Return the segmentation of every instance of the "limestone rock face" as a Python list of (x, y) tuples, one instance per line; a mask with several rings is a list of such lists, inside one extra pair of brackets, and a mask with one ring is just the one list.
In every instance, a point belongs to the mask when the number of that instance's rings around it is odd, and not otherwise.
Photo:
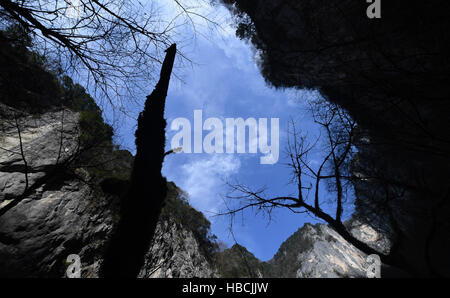
[(157, 226), (155, 237), (148, 252), (145, 263), (139, 277), (148, 278), (176, 278), (180, 277), (189, 278), (196, 277), (203, 278), (218, 277), (216, 272), (213, 270), (203, 254), (199, 252), (199, 244), (192, 231), (185, 229), (182, 225), (170, 220), (166, 221), (160, 221)]
[[(78, 254), (81, 260), (82, 270), (82, 277), (97, 277), (105, 247), (119, 216), (119, 197), (88, 185), (89, 172), (81, 166), (75, 169), (75, 175), (65, 175), (63, 171), (57, 171), (58, 166), (69, 164), (77, 151), (79, 134), (78, 121), (79, 114), (69, 110), (45, 113), (36, 118), (2, 106), (4, 114), (11, 116), (1, 120), (0, 142), (0, 277), (65, 277), (68, 265), (66, 261), (69, 254)], [(170, 221), (161, 221), (159, 225), (145, 264), (141, 277), (208, 277), (212, 275), (211, 267), (199, 249), (199, 245), (192, 232), (185, 228)], [(20, 148), (19, 132), (18, 125), (22, 141), (23, 157)], [(25, 172), (28, 174), (28, 186), (25, 177)], [(28, 165), (26, 170), (23, 155)], [(14, 118), (14, 111), (20, 116)]]
[[(6, 213), (0, 219), (1, 230), (0, 253), (0, 276), (30, 276), (39, 277), (48, 276), (55, 277), (64, 276), (66, 267), (65, 260), (69, 254), (78, 254), (86, 270), (91, 271), (92, 265), (100, 260), (99, 249), (103, 247), (106, 239), (110, 232), (113, 224), (110, 207), (111, 201), (104, 197), (95, 197), (88, 187), (76, 181), (63, 181), (58, 189), (48, 190), (43, 190), (42, 193), (32, 198), (26, 198)], [(86, 276), (95, 276), (96, 273), (87, 272)], [(91, 255), (96, 253), (96, 257)]]
[[(103, 245), (113, 226), (112, 213), (114, 200), (110, 197), (96, 194), (88, 185), (73, 177), (65, 177), (64, 173), (56, 170), (59, 166), (68, 162), (76, 153), (79, 130), (77, 125), (79, 114), (68, 110), (56, 112), (50, 112), (38, 117), (23, 115), (19, 118), (11, 117), (3, 121), (3, 130), (1, 134), (0, 177), (0, 213), (0, 275), (8, 277), (16, 276), (47, 277), (65, 276), (66, 257), (70, 254), (79, 254), (86, 269), (91, 267), (90, 262), (94, 263), (98, 261), (94, 256)], [(79, 176), (88, 175), (84, 169), (78, 169)], [(23, 156), (20, 148), (19, 129), (22, 142)], [(25, 172), (24, 158), (28, 167)], [(25, 177), (26, 171), (28, 176), (28, 186)], [(15, 112), (9, 109), (10, 114)]]
[[(367, 260), (367, 255), (356, 248), (326, 224), (316, 224), (314, 225), (307, 223), (286, 240), (272, 259), (266, 263), (264, 277), (313, 278), (363, 278), (367, 277), (366, 272), (368, 267), (373, 264), (372, 260)], [(346, 223), (350, 231), (355, 237), (381, 252), (385, 253), (389, 252), (390, 246), (390, 242), (388, 238), (371, 227), (365, 224), (361, 224), (358, 220), (352, 219)]]
[[(219, 272), (225, 277), (231, 277), (237, 274), (241, 277), (292, 278), (368, 278), (367, 270), (374, 262), (374, 255), (370, 260), (366, 254), (356, 248), (326, 224), (311, 224), (307, 223), (299, 229), (281, 244), (279, 249), (272, 259), (266, 262), (262, 262), (244, 248), (236, 245), (220, 253), (218, 257), (222, 257), (222, 262), (218, 264)], [(345, 223), (349, 231), (357, 238), (383, 254), (388, 254), (392, 243), (387, 236), (368, 225), (362, 223), (355, 217)], [(405, 276), (403, 272), (399, 271), (380, 263), (380, 277), (394, 277)]]
[[(367, 255), (362, 252), (346, 241), (336, 232), (325, 224), (318, 224), (314, 226), (308, 224), (304, 226), (300, 240), (311, 244), (310, 248), (303, 251), (298, 252), (297, 260), (300, 268), (296, 271), (296, 277), (323, 277), (327, 278), (348, 277), (367, 277), (366, 273), (368, 268), (371, 263), (367, 263)], [(378, 246), (383, 244), (375, 244), (379, 239), (380, 236), (370, 227), (366, 225), (354, 230), (367, 240)]]
[[(58, 165), (67, 161), (74, 153), (77, 148), (77, 143), (78, 129), (77, 125), (78, 119), (78, 114), (68, 110), (64, 110), (57, 112), (49, 112), (39, 117), (35, 117), (22, 113), (1, 104), (0, 108), (2, 117), (3, 118), (0, 124), (0, 145), (1, 149), (0, 160), (0, 208), (8, 203), (4, 201), (20, 196), (24, 190), (26, 182), (24, 156), (28, 169), (28, 185), (31, 186), (42, 179)], [(20, 139), (22, 143), (23, 157), (21, 150)]]

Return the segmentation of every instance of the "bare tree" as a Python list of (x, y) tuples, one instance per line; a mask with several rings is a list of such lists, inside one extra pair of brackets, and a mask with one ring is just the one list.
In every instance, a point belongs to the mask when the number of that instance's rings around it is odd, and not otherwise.
[(398, 252), (397, 259), (402, 259), (409, 264), (419, 276), (429, 276), (440, 270), (442, 275), (449, 276), (450, 258), (444, 247), (448, 246), (449, 222), (448, 178), (449, 174), (449, 99), (448, 27), (448, 2), (439, 0), (406, 4), (400, 1), (390, 1), (383, 8), (383, 22), (375, 23), (363, 14), (368, 5), (364, 1), (338, 0), (268, 1), (222, 0), (236, 16), (237, 36), (250, 40), (259, 52), (259, 60), (261, 71), (267, 82), (277, 87), (288, 87), (316, 89), (329, 101), (336, 103), (347, 110), (367, 136), (368, 142), (358, 149), (358, 171), (365, 177), (356, 177), (358, 192), (359, 210), (370, 215), (374, 207), (378, 213), (388, 205), (389, 209), (377, 221), (391, 222), (387, 219), (393, 217), (407, 237)]
[[(289, 196), (267, 197), (265, 188), (255, 190), (240, 183), (227, 183), (231, 190), (227, 197), (231, 201), (238, 201), (239, 205), (226, 211), (221, 215), (234, 215), (247, 209), (251, 209), (267, 214), (270, 218), (273, 210), (277, 208), (286, 208), (295, 213), (309, 213), (315, 217), (323, 220), (327, 223), (346, 240), (362, 251), (368, 254), (378, 254), (384, 263), (391, 264), (391, 259), (389, 255), (377, 250), (353, 236), (349, 231), (342, 219), (349, 192), (355, 179), (364, 179), (354, 175), (351, 170), (351, 162), (355, 155), (354, 141), (357, 130), (357, 124), (346, 112), (337, 106), (322, 101), (313, 108), (315, 121), (322, 129), (324, 136), (320, 136), (310, 143), (307, 136), (296, 130), (294, 122), (290, 124), (287, 152), (289, 160), (287, 164), (292, 171), (292, 181), (297, 187), (297, 196)], [(323, 185), (327, 185), (334, 194), (333, 202), (334, 206), (334, 214), (324, 210), (321, 193)], [(322, 143), (321, 151), (325, 153), (320, 163), (313, 163), (309, 155)]]
[[(208, 26), (214, 27), (218, 25), (207, 16), (199, 12), (199, 5), (194, 6), (191, 1), (174, 0), (168, 3), (173, 11), (168, 14), (164, 14), (156, 1), (144, 2), (137, 0), (58, 0), (54, 1), (44, 0), (27, 1), (17, 0), (0, 0), (0, 17), (5, 27), (13, 23), (19, 23), (27, 31), (32, 34), (34, 48), (43, 54), (48, 60), (57, 64), (61, 71), (72, 76), (77, 76), (87, 83), (88, 90), (100, 98), (106, 98), (115, 106), (123, 107), (123, 100), (125, 96), (134, 94), (140, 88), (156, 80), (155, 75), (162, 61), (164, 50), (175, 41), (180, 43), (186, 37), (178, 30), (186, 25), (191, 26), (195, 35), (196, 23), (203, 22)], [(181, 63), (188, 60), (180, 51)], [(112, 99), (119, 95), (118, 102)], [(195, 0), (199, 3), (204, 0)]]

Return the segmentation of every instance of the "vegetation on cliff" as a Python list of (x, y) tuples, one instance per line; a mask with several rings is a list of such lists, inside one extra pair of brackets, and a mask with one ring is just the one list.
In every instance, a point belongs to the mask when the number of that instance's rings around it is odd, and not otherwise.
[(259, 277), (266, 277), (265, 272), (266, 264), (257, 259), (255, 256), (244, 247), (236, 243), (232, 247), (216, 253), (214, 257), (214, 264), (220, 274), (222, 278), (243, 278), (250, 277), (254, 278)]
[[(79, 147), (74, 157), (74, 162), (63, 169), (67, 175), (83, 180), (99, 195), (108, 194), (114, 197), (120, 197), (128, 190), (134, 157), (129, 151), (120, 149), (113, 141), (113, 127), (103, 121), (102, 112), (94, 100), (81, 85), (74, 83), (70, 77), (61, 74), (50, 66), (46, 58), (30, 50), (32, 40), (21, 26), (17, 25), (0, 32), (0, 87), (1, 103), (14, 108), (18, 118), (27, 115), (37, 118), (41, 115), (50, 111), (60, 111), (68, 109), (79, 113), (78, 126), (80, 130), (78, 139)], [(159, 220), (170, 219), (184, 228), (192, 231), (199, 244), (201, 252), (210, 261), (217, 250), (216, 237), (210, 232), (210, 223), (203, 214), (190, 206), (186, 196), (173, 182), (168, 182), (168, 195)], [(80, 168), (87, 170), (88, 176), (80, 174)], [(118, 221), (120, 217), (117, 212), (114, 220)]]

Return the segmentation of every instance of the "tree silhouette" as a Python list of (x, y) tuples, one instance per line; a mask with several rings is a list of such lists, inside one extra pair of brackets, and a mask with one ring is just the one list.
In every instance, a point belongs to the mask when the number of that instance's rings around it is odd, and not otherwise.
[(166, 122), (164, 118), (164, 110), (168, 87), (176, 52), (176, 45), (172, 44), (166, 51), (166, 55), (161, 70), (160, 79), (152, 93), (147, 97), (144, 109), (139, 116), (137, 129), (135, 134), (136, 140), (136, 154), (132, 171), (130, 187), (122, 202), (120, 221), (107, 250), (101, 272), (101, 277), (124, 277), (133, 278), (137, 276), (144, 262), (144, 258), (154, 234), (167, 191), (166, 179), (162, 176), (161, 171), (164, 158), (165, 138), (165, 132)]
[[(19, 23), (33, 38), (32, 46), (48, 59), (53, 67), (73, 77), (77, 76), (85, 83), (91, 94), (96, 95), (97, 100), (106, 97), (113, 106), (123, 107), (120, 101), (113, 99), (117, 96), (124, 100), (125, 96), (135, 94), (137, 90), (149, 82), (156, 82), (157, 78), (155, 74), (163, 59), (163, 50), (170, 46), (180, 34), (179, 29), (190, 25), (195, 34), (195, 25), (200, 22), (215, 27), (217, 24), (206, 16), (199, 14), (194, 6), (182, 3), (183, 1), (173, 0), (173, 15), (163, 15), (155, 1), (142, 3), (138, 0), (125, 1), (115, 0), (58, 0), (54, 1), (40, 0), (32, 1), (0, 0), (0, 17), (5, 26)], [(180, 61), (190, 61), (180, 51)]]
[[(380, 216), (382, 210), (391, 211), (390, 201), (395, 199), (391, 189), (392, 181), (386, 181), (382, 180), (384, 176), (370, 176), (363, 175), (355, 170), (355, 163), (358, 163), (356, 145), (361, 140), (360, 129), (355, 122), (343, 109), (336, 105), (320, 99), (311, 102), (311, 109), (315, 121), (321, 128), (323, 133), (316, 139), (312, 141), (304, 134), (296, 129), (295, 124), (292, 122), (288, 131), (289, 138), (287, 148), (288, 166), (292, 172), (292, 182), (296, 185), (297, 196), (283, 196), (269, 197), (265, 194), (267, 188), (254, 189), (244, 184), (227, 182), (231, 192), (225, 197), (231, 202), (227, 206), (227, 211), (220, 214), (232, 216), (246, 209), (250, 209), (267, 214), (271, 218), (273, 211), (277, 208), (284, 208), (296, 213), (307, 213), (326, 222), (347, 241), (368, 255), (377, 253), (383, 263), (402, 268), (406, 271), (410, 270), (408, 265), (393, 257), (402, 235), (400, 229), (391, 230), (398, 225), (390, 216), (386, 225), (390, 227), (386, 232), (392, 241), (392, 248), (388, 253), (379, 250), (355, 237), (351, 232), (349, 227), (343, 221), (343, 215), (346, 204), (351, 203), (352, 190), (355, 184), (362, 183), (367, 180), (377, 180), (380, 188), (388, 188), (382, 200), (368, 202), (372, 216)], [(334, 214), (324, 208), (324, 198), (321, 194), (326, 184), (333, 195)], [(319, 149), (323, 157), (318, 161), (310, 155)], [(232, 205), (235, 201), (239, 205)], [(379, 227), (378, 222), (375, 227)]]

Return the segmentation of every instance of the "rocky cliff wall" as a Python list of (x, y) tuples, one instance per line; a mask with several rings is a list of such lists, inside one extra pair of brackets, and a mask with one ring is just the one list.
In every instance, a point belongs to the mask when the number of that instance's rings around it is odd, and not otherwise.
[[(217, 255), (223, 258), (219, 264), (219, 271), (224, 276), (283, 278), (367, 278), (369, 266), (374, 264), (373, 260), (368, 259), (368, 255), (356, 248), (326, 224), (311, 224), (307, 223), (282, 243), (277, 252), (272, 259), (266, 262), (262, 262), (256, 258), (244, 248), (236, 245)], [(391, 247), (391, 241), (383, 234), (378, 232), (370, 226), (355, 219), (346, 222), (349, 231), (357, 238), (384, 253), (388, 253)], [(409, 276), (404, 271), (380, 263), (380, 277), (404, 277)]]
[[(296, 232), (283, 243), (275, 256), (269, 263), (272, 266), (270, 275), (281, 275), (287, 277), (310, 278), (368, 278), (367, 271), (372, 262), (368, 262), (367, 255), (353, 246), (340, 236), (336, 231), (324, 224), (306, 224)], [(386, 237), (367, 225), (355, 220), (347, 223), (352, 234), (360, 240), (385, 253), (390, 251), (390, 242)], [(380, 268), (382, 276), (390, 273)]]
[(210, 263), (200, 251), (199, 248), (200, 245), (193, 232), (183, 227), (182, 225), (171, 220), (159, 221), (156, 232), (155, 237), (148, 252), (144, 266), (139, 277), (160, 278), (177, 278), (181, 277), (186, 278), (198, 277), (201, 278), (218, 277), (216, 271), (211, 267)]
[[(51, 112), (32, 116), (2, 105), (3, 116), (0, 138), (0, 277), (64, 277), (67, 266), (66, 259), (69, 254), (78, 254), (81, 260), (83, 277), (97, 277), (105, 247), (118, 218), (119, 196), (89, 183), (93, 174), (76, 162), (70, 164), (79, 151), (79, 114), (69, 110)], [(165, 219), (160, 221), (140, 277), (209, 277), (215, 273), (203, 255), (197, 240), (189, 229), (169, 219)], [(172, 197), (178, 197), (177, 187), (169, 187)]]

